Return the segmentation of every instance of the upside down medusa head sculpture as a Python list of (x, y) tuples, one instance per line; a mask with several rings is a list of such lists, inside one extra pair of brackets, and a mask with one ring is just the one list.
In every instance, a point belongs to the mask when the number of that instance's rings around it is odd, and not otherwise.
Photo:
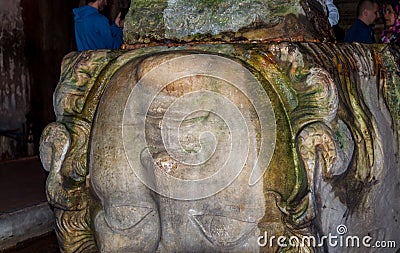
[[(58, 241), (62, 252), (366, 252), (378, 242), (394, 242), (400, 233), (399, 218), (400, 189), (399, 184), (399, 71), (397, 49), (380, 45), (336, 44), (327, 21), (323, 2), (317, 1), (178, 1), (132, 1), (125, 28), (125, 49), (73, 52), (64, 57), (60, 81), (53, 96), (57, 121), (48, 125), (42, 133), (40, 152), (42, 163), (49, 172), (46, 188), (49, 202), (54, 208)], [(393, 251), (400, 246), (391, 244)]]

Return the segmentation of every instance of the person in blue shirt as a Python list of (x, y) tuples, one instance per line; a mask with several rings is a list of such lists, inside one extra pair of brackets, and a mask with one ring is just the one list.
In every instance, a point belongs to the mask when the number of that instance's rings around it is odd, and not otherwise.
[(379, 18), (379, 6), (375, 1), (371, 0), (361, 0), (357, 7), (357, 18), (349, 29), (346, 33), (344, 40), (344, 42), (356, 42), (368, 44), (376, 43), (373, 30), (371, 25), (375, 23), (376, 19)]
[(104, 49), (119, 49), (122, 44), (123, 31), (122, 29), (124, 21), (120, 19), (121, 12), (117, 16), (114, 23), (110, 26), (108, 19), (98, 11), (102, 11), (107, 4), (107, 0), (99, 0), (91, 1), (89, 0), (87, 4), (78, 8), (73, 9), (74, 17), (76, 42), (78, 51)]

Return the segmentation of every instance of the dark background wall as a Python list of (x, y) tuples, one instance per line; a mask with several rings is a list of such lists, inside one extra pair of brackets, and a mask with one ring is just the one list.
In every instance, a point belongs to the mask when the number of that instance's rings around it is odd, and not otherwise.
[[(73, 16), (72, 9), (84, 4), (84, 0), (0, 0), (0, 16), (2, 20), (0, 24), (0, 139), (0, 160), (13, 159), (31, 155), (38, 152), (38, 142), (43, 128), (49, 123), (55, 120), (52, 102), (52, 95), (59, 78), (62, 58), (69, 52), (76, 50), (73, 26)], [(341, 17), (339, 25), (347, 31), (354, 19), (358, 0), (336, 0), (335, 3), (339, 9)], [(130, 4), (130, 0), (108, 0), (109, 5), (104, 14), (114, 18), (120, 7), (126, 7)], [(376, 35), (379, 36), (382, 26), (377, 24)]]
[[(73, 25), (72, 8), (78, 6), (79, 0), (58, 1), (44, 0), (0, 0), (1, 33), (0, 40), (0, 52), (1, 56), (0, 67), (0, 160), (6, 160), (31, 155), (32, 151), (28, 153), (28, 147), (32, 147), (32, 143), (28, 143), (28, 135), (36, 145), (42, 129), (48, 123), (55, 120), (52, 105), (52, 93), (57, 83), (59, 76), (61, 59), (67, 53), (75, 49), (73, 31)], [(37, 145), (32, 150), (37, 150)]]
[(11, 156), (16, 151), (21, 149), (21, 143), (16, 139), (22, 139), (23, 127), (30, 103), (29, 97), (30, 91), (30, 83), (29, 72), (25, 55), (25, 39), (23, 27), (23, 23), (19, 1), (9, 0), (0, 0), (0, 95), (0, 158)]
[[(74, 35), (72, 8), (85, 4), (85, 0), (69, 0), (65, 1), (49, 0), (0, 0), (0, 16), (2, 20), (0, 24), (0, 145), (0, 161), (18, 158), (38, 153), (38, 144), (41, 132), (46, 125), (55, 120), (52, 96), (59, 79), (62, 58), (69, 52), (76, 50)], [(108, 6), (103, 13), (108, 16), (115, 16), (120, 6), (129, 6), (130, 0), (109, 0)]]
[(41, 130), (49, 123), (55, 120), (52, 103), (52, 94), (59, 78), (60, 72), (60, 64), (64, 55), (71, 51), (76, 50), (74, 38), (73, 21), (73, 17), (72, 8), (79, 6), (79, 0), (58, 1), (42, 0), (21, 0), (20, 5), (22, 9), (22, 17), (24, 25), (24, 33), (26, 41), (25, 48), (25, 53), (31, 81), (31, 106), (27, 118), (27, 125), (32, 127), (33, 138), (36, 144), (39, 138)]

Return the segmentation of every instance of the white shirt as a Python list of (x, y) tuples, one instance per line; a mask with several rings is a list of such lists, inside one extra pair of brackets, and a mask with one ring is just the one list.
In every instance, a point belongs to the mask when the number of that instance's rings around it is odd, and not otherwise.
[(328, 12), (328, 19), (331, 26), (336, 25), (339, 21), (339, 12), (336, 6), (334, 5), (333, 0), (325, 0), (325, 4), (327, 8)]

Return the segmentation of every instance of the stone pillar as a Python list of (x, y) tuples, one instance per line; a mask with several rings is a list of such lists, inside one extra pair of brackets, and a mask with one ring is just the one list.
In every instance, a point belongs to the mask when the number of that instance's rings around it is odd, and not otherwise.
[(29, 109), (30, 93), (29, 72), (28, 74), (27, 64), (24, 53), (25, 47), (25, 38), (23, 30), (23, 24), (20, 5), (18, 1), (5, 0), (0, 2), (0, 16), (2, 21), (0, 25), (0, 79), (1, 81), (0, 90), (0, 159), (11, 159), (22, 155), (24, 136), (26, 129), (26, 116)]

